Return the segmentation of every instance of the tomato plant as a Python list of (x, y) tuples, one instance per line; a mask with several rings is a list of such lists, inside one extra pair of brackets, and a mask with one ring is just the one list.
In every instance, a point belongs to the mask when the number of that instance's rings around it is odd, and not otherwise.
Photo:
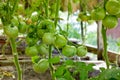
[[(11, 47), (14, 58), (14, 60), (18, 74), (18, 80), (22, 80), (22, 72), (19, 64), (17, 48), (16, 40), (18, 36), (18, 32), (24, 34), (26, 44), (25, 53), (28, 57), (31, 57), (33, 65), (33, 70), (38, 73), (43, 73), (47, 71), (49, 68), (52, 80), (75, 80), (75, 76), (79, 74), (81, 74), (78, 76), (80, 80), (88, 80), (88, 72), (93, 70), (93, 65), (89, 64), (86, 64), (82, 62), (77, 62), (70, 59), (75, 57), (73, 56), (81, 57), (85, 56), (87, 53), (87, 48), (84, 46), (80, 46), (71, 42), (68, 37), (69, 31), (68, 32), (69, 24), (67, 20), (67, 29), (66, 31), (62, 30), (63, 26), (59, 25), (59, 21), (63, 20), (59, 17), (59, 12), (61, 5), (61, 1), (66, 1), (64, 0), (23, 0), (19, 2), (19, 0), (14, 0), (16, 1), (10, 0), (3, 0), (1, 1), (0, 2), (0, 18), (3, 24), (4, 33), (6, 34), (10, 42)], [(104, 54), (103, 56), (106, 62), (107, 68), (109, 68), (109, 62), (107, 56), (107, 45), (106, 30), (114, 28), (118, 23), (118, 19), (120, 12), (120, 0), (104, 0), (104, 5), (100, 3), (97, 7), (93, 5), (94, 9), (90, 10), (88, 10), (89, 6), (87, 3), (88, 0), (68, 0), (68, 2), (66, 2), (67, 6), (68, 14), (67, 19), (68, 21), (73, 11), (72, 8), (73, 3), (71, 2), (80, 3), (80, 12), (78, 16), (81, 20), (80, 23), (81, 27), (81, 31), (82, 41), (83, 41), (82, 45), (84, 45), (85, 41), (85, 35), (84, 35), (87, 24), (90, 19), (92, 19), (98, 22), (102, 20), (103, 27), (102, 25), (102, 31), (104, 47)], [(112, 71), (107, 70), (104, 72), (108, 77), (107, 78), (112, 79), (118, 79), (119, 75), (115, 78), (116, 77), (114, 74), (115, 77), (111, 77), (108, 73), (112, 73), (117, 74), (114, 70)], [(53, 50), (57, 50), (55, 51), (60, 53), (56, 56), (53, 56)], [(102, 76), (105, 78), (102, 78), (98, 76), (101, 80), (106, 78), (106, 77), (107, 76)], [(60, 65), (54, 67), (54, 65), (58, 64), (61, 63)], [(60, 31), (57, 31), (59, 27)], [(85, 27), (83, 26), (84, 24), (85, 22)], [(59, 61), (63, 61), (62, 63)], [(102, 73), (100, 76), (103, 75)]]

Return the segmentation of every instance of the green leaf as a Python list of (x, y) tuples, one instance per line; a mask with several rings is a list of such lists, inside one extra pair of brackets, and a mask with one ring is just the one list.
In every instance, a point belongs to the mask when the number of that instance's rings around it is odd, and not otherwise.
[(65, 71), (65, 67), (63, 66), (59, 66), (56, 71), (54, 75), (57, 77), (59, 77), (63, 76), (63, 74)]
[(67, 65), (73, 65), (74, 64), (73, 60), (66, 60), (64, 64)]
[(69, 71), (67, 71), (65, 72), (63, 77), (68, 80), (74, 80), (74, 79)]
[(56, 56), (54, 57), (50, 59), (49, 58), (49, 62), (54, 64), (55, 63), (59, 63), (60, 61), (60, 57), (58, 56)]
[(35, 57), (31, 57), (32, 64), (33, 63), (37, 63), (40, 59), (40, 57), (38, 56), (33, 56)]
[(93, 70), (93, 66), (95, 66), (95, 64), (91, 64), (93, 63), (89, 64), (86, 66), (87, 70), (88, 71), (89, 71)]

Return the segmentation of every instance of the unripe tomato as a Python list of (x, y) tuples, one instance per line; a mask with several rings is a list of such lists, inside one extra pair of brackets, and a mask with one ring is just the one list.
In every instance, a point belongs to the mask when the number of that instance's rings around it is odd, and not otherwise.
[(42, 38), (44, 34), (46, 31), (44, 29), (41, 29), (37, 30), (37, 36), (40, 38)]
[(49, 32), (55, 33), (53, 32), (55, 32), (55, 28), (54, 23), (50, 20), (46, 19), (46, 20), (41, 21), (39, 25), (38, 23), (37, 30), (37, 34), (39, 38), (42, 38), (44, 34), (44, 33)]
[(7, 36), (11, 38), (15, 38), (18, 37), (18, 28), (16, 26), (12, 26), (8, 25), (10, 26), (5, 26), (4, 29), (4, 31)]
[(43, 37), (42, 38), (43, 43), (50, 45), (54, 43), (55, 39), (54, 33), (44, 33)]
[(106, 17), (102, 20), (102, 24), (105, 25), (103, 26), (109, 29), (115, 28), (118, 24), (118, 18), (116, 16), (110, 15), (109, 15), (105, 16)]
[(16, 26), (20, 25), (19, 24), (19, 21), (17, 17), (15, 16), (14, 16), (11, 21), (12, 24)]
[(37, 22), (38, 20), (39, 15), (38, 17), (38, 11), (37, 13), (36, 11), (32, 13), (31, 18), (32, 22)]
[(109, 14), (115, 15), (119, 13), (120, 13), (120, 2), (116, 0), (108, 0), (105, 6), (106, 9)]
[(41, 21), (39, 25), (38, 23), (37, 30), (38, 32), (40, 28), (41, 29), (42, 29), (46, 31), (47, 32), (55, 32), (55, 28), (54, 23), (50, 20), (46, 19), (46, 20)]
[(103, 10), (105, 9), (100, 7), (98, 8), (97, 8), (93, 10), (92, 9), (91, 16), (92, 19), (97, 21), (100, 20), (104, 19), (104, 18), (106, 14), (105, 10)]
[(18, 4), (18, 8), (17, 9), (18, 13), (23, 14), (25, 9), (24, 10), (24, 5), (22, 4)]
[(67, 46), (63, 47), (62, 52), (63, 55), (67, 57), (71, 57), (75, 55), (77, 50), (76, 51), (76, 47), (75, 46), (65, 45)]
[(118, 19), (119, 18), (120, 18), (120, 13), (116, 15)]
[(56, 34), (56, 38), (54, 43), (57, 48), (61, 48), (67, 44), (67, 42), (66, 38), (62, 35), (58, 34), (57, 36)]
[(49, 63), (47, 59), (42, 59), (37, 63), (33, 64), (33, 70), (38, 73), (42, 73), (46, 72), (46, 71), (49, 67)]
[(82, 57), (86, 55), (87, 53), (87, 48), (84, 46), (79, 46), (77, 49), (77, 54), (76, 52), (77, 56)]
[(84, 13), (85, 12), (80, 12), (79, 17), (81, 20), (82, 21), (86, 21), (90, 20), (90, 16)]
[(41, 55), (45, 55), (49, 54), (48, 46), (46, 44), (42, 43), (38, 45), (37, 48), (40, 54)]
[(26, 32), (28, 27), (26, 23), (22, 21), (22, 23), (21, 21), (18, 27), (20, 33), (25, 33)]
[(38, 40), (37, 38), (32, 38), (28, 36), (27, 35), (26, 40), (27, 45), (33, 46), (34, 44), (35, 46)]
[(26, 55), (32, 57), (38, 55), (38, 51), (36, 47), (37, 46), (29, 46), (31, 47), (26, 47), (25, 51)]

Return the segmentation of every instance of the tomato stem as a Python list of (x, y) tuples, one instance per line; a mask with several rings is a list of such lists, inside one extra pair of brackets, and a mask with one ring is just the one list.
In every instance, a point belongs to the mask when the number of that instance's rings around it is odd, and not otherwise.
[(55, 29), (57, 25), (57, 24), (59, 11), (60, 7), (60, 1), (62, 0), (56, 0), (56, 8), (55, 19), (54, 23), (55, 25)]
[(16, 80), (22, 80), (22, 70), (21, 70), (18, 58), (18, 53), (16, 47), (16, 42), (15, 44), (16, 40), (15, 42), (16, 39), (14, 38), (10, 38), (10, 44), (12, 48), (12, 52), (14, 57), (14, 63), (17, 69), (18, 77), (18, 79)]
[[(56, 77), (54, 75), (55, 71), (54, 70), (53, 65), (50, 61), (49, 63), (50, 71), (52, 79), (52, 80), (56, 80)], [(49, 45), (49, 61), (52, 57), (52, 45)]]
[(102, 31), (103, 43), (104, 47), (103, 56), (106, 62), (107, 68), (108, 70), (109, 68), (109, 66), (110, 64), (107, 52), (107, 42), (106, 29), (103, 25), (102, 27)]
[(46, 17), (48, 18), (49, 17), (48, 12), (49, 14), (49, 7), (48, 9), (49, 5), (49, 0), (46, 0), (45, 5), (45, 9)]

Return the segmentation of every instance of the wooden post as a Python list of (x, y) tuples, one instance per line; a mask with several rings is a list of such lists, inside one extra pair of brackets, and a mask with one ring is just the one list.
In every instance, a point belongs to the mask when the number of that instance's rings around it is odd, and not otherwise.
[(103, 50), (103, 44), (101, 31), (102, 27), (102, 21), (98, 21), (96, 22), (97, 24), (97, 56), (98, 60), (103, 60), (102, 54)]

